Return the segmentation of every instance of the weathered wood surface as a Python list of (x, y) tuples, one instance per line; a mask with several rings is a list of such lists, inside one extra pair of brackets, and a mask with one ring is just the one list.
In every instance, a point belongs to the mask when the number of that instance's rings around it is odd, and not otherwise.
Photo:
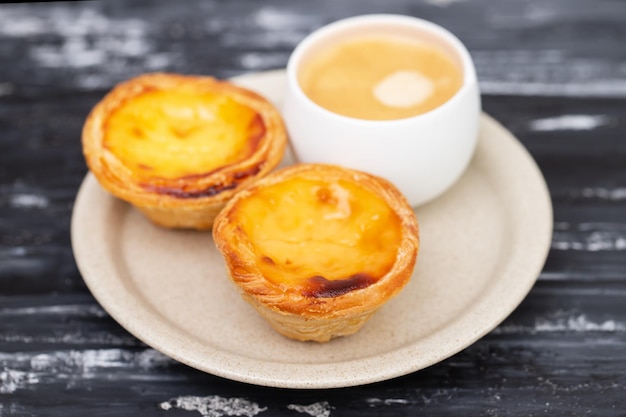
[[(156, 1), (0, 4), (0, 416), (243, 415), (383, 416), (388, 415), (467, 416), (509, 416), (566, 415), (626, 416), (626, 2), (602, 0), (386, 0), (377, 0)], [(221, 379), (181, 365), (142, 344), (113, 321), (92, 298), (75, 266), (68, 235), (73, 199), (86, 170), (79, 145), (81, 124), (92, 105), (115, 83), (143, 72), (164, 70), (226, 77), (245, 72), (283, 67), (294, 45), (316, 27), (341, 17), (372, 12), (403, 13), (427, 18), (448, 27), (468, 45), (480, 77), (485, 110), (514, 132), (538, 162), (548, 182), (554, 205), (555, 227), (552, 249), (542, 275), (526, 300), (501, 326), (472, 346), (438, 365), (394, 380), (350, 389), (290, 391), (252, 386)]]

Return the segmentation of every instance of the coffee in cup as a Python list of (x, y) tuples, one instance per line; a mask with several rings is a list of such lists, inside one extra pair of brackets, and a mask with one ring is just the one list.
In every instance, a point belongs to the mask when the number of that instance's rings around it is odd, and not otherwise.
[(303, 91), (313, 102), (334, 113), (353, 118), (369, 120), (388, 120), (406, 118), (425, 113), (438, 107), (454, 96), (463, 84), (463, 72), (446, 51), (435, 45), (410, 36), (387, 34), (360, 36), (342, 41), (310, 55), (301, 63), (298, 80)]

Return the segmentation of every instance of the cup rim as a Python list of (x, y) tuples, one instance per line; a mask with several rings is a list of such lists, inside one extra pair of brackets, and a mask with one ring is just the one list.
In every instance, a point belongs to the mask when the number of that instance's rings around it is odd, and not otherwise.
[[(477, 79), (474, 65), (468, 50), (458, 37), (447, 29), (433, 22), (413, 16), (396, 14), (365, 14), (342, 19), (332, 22), (317, 29), (305, 37), (296, 47), (289, 57), (286, 70), (288, 82), (292, 91), (309, 106), (317, 111), (324, 113), (327, 117), (334, 118), (338, 120), (369, 125), (386, 125), (410, 123), (420, 119), (429, 119), (444, 111), (455, 103), (463, 95), (477, 83)], [(374, 23), (398, 23), (408, 26), (412, 26), (429, 32), (439, 37), (449, 44), (459, 56), (462, 65), (463, 81), (461, 88), (447, 101), (435, 108), (426, 112), (412, 116), (398, 119), (378, 120), (372, 120), (356, 118), (335, 113), (317, 104), (304, 93), (297, 78), (297, 67), (307, 50), (330, 33), (344, 29)]]

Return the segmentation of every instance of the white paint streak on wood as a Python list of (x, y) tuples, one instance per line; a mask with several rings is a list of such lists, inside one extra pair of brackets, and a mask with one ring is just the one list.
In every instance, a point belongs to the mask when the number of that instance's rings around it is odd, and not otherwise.
[(556, 322), (548, 320), (537, 320), (535, 324), (535, 330), (538, 332), (559, 332), (563, 331), (584, 332), (608, 332), (612, 333), (617, 332), (622, 332), (626, 331), (626, 325), (625, 325), (614, 320), (608, 320), (598, 323), (588, 320), (584, 314), (574, 317), (570, 317), (566, 319), (557, 320)]
[(328, 417), (331, 415), (331, 411), (332, 407), (330, 405), (327, 401), (321, 401), (323, 402), (318, 402), (307, 405), (289, 404), (287, 405), (287, 409), (295, 411), (299, 413), (307, 414), (313, 417)]
[(119, 349), (89, 349), (85, 350), (74, 350), (46, 352), (21, 352), (14, 353), (0, 352), (0, 368), (9, 364), (15, 367), (19, 366), (21, 372), (38, 372), (42, 375), (70, 375), (80, 377), (85, 377), (97, 371), (121, 369), (155, 369), (171, 365), (173, 360), (151, 349), (147, 349), (138, 352)]
[(11, 369), (5, 368), (0, 371), (0, 394), (7, 394), (12, 393), (20, 389), (28, 388), (30, 386), (39, 383), (39, 378), (35, 374)]
[(45, 196), (34, 194), (15, 194), (10, 197), (9, 203), (11, 207), (20, 209), (23, 208), (37, 208), (41, 209), (49, 206), (49, 200)]
[(581, 278), (575, 275), (568, 272), (554, 271), (542, 271), (538, 279), (542, 281), (569, 281), (575, 278)]
[(19, 316), (46, 315), (81, 316), (106, 317), (107, 313), (100, 307), (95, 305), (85, 305), (77, 304), (75, 305), (56, 305), (48, 306), (26, 307), (6, 307), (0, 309), (0, 317)]
[(168, 366), (175, 362), (170, 358), (159, 352), (153, 349), (146, 349), (138, 354), (136, 357), (136, 363), (142, 368), (147, 369)]
[(173, 360), (151, 349), (146, 349), (140, 352), (128, 351), (120, 349), (92, 349), (81, 351), (77, 350), (59, 351), (42, 353), (38, 352), (0, 352), (0, 393), (12, 393), (21, 389), (28, 389), (31, 385), (53, 383), (63, 380), (70, 384), (91, 379), (101, 378), (103, 373), (114, 376), (119, 380), (168, 380), (173, 378), (158, 371), (148, 375), (137, 370), (154, 371), (173, 364)]
[(618, 231), (597, 231), (586, 234), (579, 234), (563, 233), (554, 231), (551, 248), (554, 250), (564, 250), (587, 251), (595, 252), (600, 251), (622, 251), (626, 250), (626, 237)]
[(260, 70), (281, 67), (287, 62), (288, 54), (282, 53), (249, 52), (241, 55), (239, 58), (241, 66), (248, 70)]
[[(308, 34), (324, 23), (319, 16), (313, 13), (309, 14), (270, 6), (266, 6), (259, 9), (250, 16), (251, 23), (255, 31), (253, 37), (246, 31), (241, 32), (224, 30), (224, 26), (229, 23), (218, 19), (210, 19), (206, 24), (207, 30), (220, 34), (220, 46), (228, 48), (245, 44), (250, 48), (263, 50), (293, 48)], [(286, 65), (287, 53), (277, 65), (281, 66)]]
[(549, 271), (545, 271), (540, 274), (539, 280), (548, 282), (552, 281), (554, 282), (558, 281), (563, 282), (585, 282), (597, 284), (602, 281), (607, 282), (623, 281), (624, 276), (623, 272), (618, 269), (605, 271), (599, 271), (595, 268), (589, 270), (585, 270)]
[(621, 231), (626, 233), (626, 224), (621, 223), (607, 222), (584, 222), (573, 224), (566, 222), (556, 222), (554, 225), (554, 230), (563, 231), (581, 231), (585, 232), (602, 231)]
[(151, 349), (147, 349), (138, 353), (119, 349), (98, 349), (100, 350), (68, 351), (45, 353), (39, 354), (31, 358), (30, 362), (32, 369), (39, 371), (69, 371), (78, 370), (85, 374), (91, 373), (97, 370), (119, 368), (133, 368), (138, 367), (144, 369), (152, 369), (170, 365), (173, 360)]
[(4, 10), (2, 14), (0, 14), (0, 35), (10, 37), (29, 37), (43, 34), (46, 29), (42, 24), (41, 19), (31, 16), (26, 13), (15, 13), (10, 11), (10, 10)]
[(589, 320), (585, 314), (573, 314), (561, 311), (558, 311), (548, 317), (540, 317), (535, 320), (534, 326), (504, 324), (493, 330), (493, 334), (532, 334), (543, 333), (566, 332), (583, 332), (606, 333), (621, 333), (626, 332), (626, 324), (613, 320), (608, 320), (597, 322)]
[[(27, 255), (28, 253), (26, 247), (22, 246), (15, 246), (17, 247), (0, 248), (0, 258), (3, 257), (22, 257)], [(2, 314), (2, 310), (0, 310), (0, 315)]]
[(549, 96), (596, 97), (626, 97), (626, 61), (609, 61), (600, 58), (576, 55), (574, 51), (555, 49), (545, 49), (543, 50), (475, 50), (471, 52), (479, 78), (482, 94), (501, 95)]
[(480, 89), (483, 94), (494, 95), (546, 96), (547, 97), (555, 96), (574, 97), (600, 97), (619, 98), (626, 97), (626, 81), (623, 79), (611, 79), (590, 81), (586, 82), (583, 80), (579, 82), (575, 80), (565, 83), (561, 81), (553, 83), (531, 82), (517, 82), (502, 80), (489, 80), (483, 78), (480, 82)]
[(291, 10), (280, 9), (275, 7), (268, 6), (262, 7), (255, 13), (254, 18), (255, 23), (262, 28), (273, 31), (287, 29), (309, 29), (319, 25), (321, 22), (320, 17), (314, 14), (310, 14), (298, 13)]
[[(371, 407), (384, 406), (399, 405), (403, 405), (410, 404), (408, 400), (400, 398), (388, 398), (384, 399), (373, 397), (365, 400), (367, 404)], [(426, 398), (423, 398), (425, 401), (426, 403)]]
[(593, 188), (589, 187), (585, 188), (581, 191), (581, 196), (585, 198), (591, 198), (612, 201), (621, 201), (626, 200), (626, 188), (607, 188), (597, 187)]
[(555, 223), (552, 242), (552, 250), (565, 250), (588, 251), (594, 252), (599, 251), (626, 251), (626, 225), (617, 223), (587, 222), (574, 225), (565, 222)]
[(487, 15), (488, 21), (491, 28), (498, 29), (518, 29), (529, 28), (544, 25), (554, 21), (558, 17), (562, 15), (553, 9), (548, 5), (534, 4), (526, 6), (519, 9), (512, 9), (511, 11), (503, 10), (497, 10)]
[(463, 0), (425, 0), (426, 3), (441, 7), (446, 7), (452, 4), (462, 1)]
[[(255, 33), (252, 38), (249, 33), (233, 32), (228, 32), (220, 36), (220, 46), (225, 48), (236, 47), (244, 43), (250, 48), (254, 50), (288, 49), (292, 49), (307, 35), (303, 31), (286, 29), (282, 29), (272, 31)], [(287, 64), (285, 59), (283, 65)]]
[(4, 332), (0, 333), (0, 342), (5, 343), (12, 343), (33, 344), (37, 343), (61, 345), (90, 345), (113, 346), (122, 346), (127, 347), (139, 345), (139, 342), (131, 335), (120, 336), (114, 335), (106, 331), (90, 332), (79, 331), (58, 333), (53, 331), (49, 334), (41, 334), (42, 332), (26, 334), (19, 332)]
[(402, 405), (407, 404), (410, 402), (408, 400), (399, 398), (390, 398), (384, 400), (385, 405), (391, 405), (398, 404)]
[[(155, 51), (156, 46), (149, 33), (149, 26), (147, 22), (136, 18), (111, 18), (94, 9), (70, 9), (52, 8), (45, 13), (40, 13), (20, 7), (6, 8), (0, 16), (0, 37), (41, 37), (42, 41), (31, 46), (27, 52), (36, 65), (46, 68), (70, 68), (79, 70), (100, 67), (106, 73), (123, 67), (132, 60), (142, 61), (142, 68), (155, 71), (164, 69), (172, 63), (170, 54)], [(78, 80), (84, 88), (99, 88), (107, 85), (87, 74), (78, 74)]]
[[(58, 16), (55, 20), (46, 22), (52, 26), (52, 32), (62, 36), (61, 45), (51, 44), (34, 47), (31, 51), (32, 58), (43, 67), (58, 68), (66, 67), (75, 68), (83, 68), (107, 64), (115, 60), (141, 57), (147, 55), (153, 48), (146, 35), (146, 23), (136, 19), (127, 19), (111, 20), (93, 10), (86, 10), (76, 15), (66, 12)], [(92, 35), (93, 39), (88, 39), (88, 35)], [(42, 19), (42, 24), (47, 21)], [(73, 28), (69, 31), (67, 27)]]
[(493, 50), (476, 50), (471, 52), (472, 58), (477, 66), (485, 66), (489, 65), (517, 67), (526, 66), (530, 69), (530, 65), (534, 64), (536, 68), (544, 67), (550, 65), (557, 65), (562, 63), (566, 58), (565, 52), (558, 49), (542, 49), (536, 50), (520, 49), (502, 50), (497, 49)]
[(530, 130), (535, 131), (551, 131), (574, 130), (591, 130), (609, 124), (610, 120), (607, 116), (601, 115), (563, 115), (561, 116), (531, 120), (529, 123)]
[(180, 409), (188, 411), (197, 411), (202, 417), (212, 417), (235, 416), (253, 417), (262, 412), (267, 410), (267, 407), (260, 407), (257, 403), (241, 398), (228, 398), (215, 395), (205, 397), (193, 396), (182, 396), (160, 403), (159, 407), (163, 410)]

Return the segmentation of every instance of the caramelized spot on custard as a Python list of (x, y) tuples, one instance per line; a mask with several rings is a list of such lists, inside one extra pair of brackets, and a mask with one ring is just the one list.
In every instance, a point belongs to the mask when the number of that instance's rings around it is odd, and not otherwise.
[[(255, 175), (261, 170), (261, 165), (258, 165), (243, 171), (238, 172), (233, 175), (233, 179), (230, 183), (213, 185), (207, 188), (195, 190), (184, 188), (186, 187), (176, 187), (148, 184), (140, 184), (145, 190), (182, 199), (187, 198), (197, 198), (214, 196), (222, 192), (236, 188), (239, 184), (251, 176)], [(196, 175), (185, 177), (183, 178), (195, 178), (204, 175)]]
[[(204, 92), (149, 90), (127, 100), (111, 113), (105, 124), (104, 147), (114, 154), (135, 176), (146, 181), (152, 178), (173, 179), (203, 175), (245, 159), (256, 150), (265, 133), (264, 123), (260, 115), (253, 109), (224, 94)], [(150, 166), (151, 170), (147, 172), (141, 166)]]
[(240, 171), (234, 173), (233, 177), (238, 180), (245, 179), (251, 176), (256, 175), (260, 170), (262, 165), (258, 165), (253, 167), (246, 170)]
[[(240, 200), (232, 214), (250, 240), (256, 254), (260, 271), (266, 279), (285, 288), (291, 288), (311, 297), (325, 297), (341, 295), (349, 291), (370, 285), (385, 275), (393, 267), (402, 235), (401, 220), (382, 198), (355, 182), (344, 180), (335, 181), (301, 178), (290, 178), (279, 183), (255, 190), (244, 199)], [(270, 257), (274, 263), (264, 262), (263, 257)]]
[(227, 190), (233, 189), (238, 185), (237, 181), (226, 185), (216, 185), (200, 190), (186, 190), (182, 188), (163, 186), (155, 186), (148, 184), (142, 184), (142, 187), (148, 191), (154, 192), (165, 195), (182, 199), (191, 198), (211, 197)]
[(144, 131), (140, 128), (136, 126), (135, 125), (132, 129), (132, 135), (137, 138), (139, 139), (143, 139), (145, 136), (145, 135)]
[(324, 203), (335, 204), (336, 204), (336, 200), (333, 196), (332, 192), (326, 187), (319, 187), (316, 192), (316, 196), (320, 202)]
[(308, 296), (318, 298), (336, 297), (358, 289), (365, 288), (375, 282), (376, 282), (376, 279), (364, 273), (358, 273), (344, 279), (329, 280), (321, 276), (315, 276), (308, 279), (308, 284), (307, 288), (303, 293)]

